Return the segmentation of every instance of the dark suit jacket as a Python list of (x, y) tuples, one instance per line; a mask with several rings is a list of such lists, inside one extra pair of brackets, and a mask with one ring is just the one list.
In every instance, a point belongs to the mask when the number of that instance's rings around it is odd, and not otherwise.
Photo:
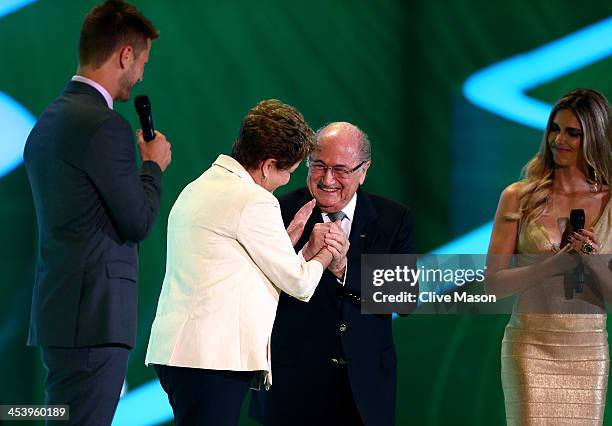
[[(273, 384), (265, 396), (267, 410), (284, 410), (282, 418), (290, 424), (303, 424), (306, 407), (316, 411), (321, 404), (321, 388), (334, 380), (321, 377), (331, 371), (329, 367), (331, 357), (345, 357), (354, 399), (365, 425), (393, 425), (395, 416), (396, 372), (396, 356), (392, 333), (392, 315), (369, 315), (361, 314), (359, 305), (345, 298), (340, 299), (337, 292), (339, 285), (335, 277), (327, 270), (308, 304), (281, 293), (273, 330), (271, 347)], [(352, 292), (360, 292), (360, 267), (362, 254), (412, 253), (411, 236), (412, 219), (409, 211), (405, 206), (359, 189), (354, 217), (349, 238), (348, 266), (345, 287)], [(280, 198), (283, 220), (287, 226), (300, 207), (312, 198), (305, 187)], [(306, 243), (316, 222), (322, 222), (320, 209), (315, 208), (296, 247), (296, 252)], [(275, 416), (266, 414), (266, 424), (276, 424)]]
[(134, 136), (129, 123), (117, 113), (109, 109), (102, 95), (94, 88), (84, 83), (70, 81), (61, 96), (45, 109), (28, 137), (24, 153), (24, 160), (33, 195), (39, 229), (39, 247), (33, 296), (28, 344), (68, 347), (78, 347), (112, 343), (134, 346), (137, 318), (138, 242), (144, 239), (151, 230), (158, 210), (161, 190), (161, 170), (157, 164), (149, 161), (143, 162), (141, 169), (137, 170)]

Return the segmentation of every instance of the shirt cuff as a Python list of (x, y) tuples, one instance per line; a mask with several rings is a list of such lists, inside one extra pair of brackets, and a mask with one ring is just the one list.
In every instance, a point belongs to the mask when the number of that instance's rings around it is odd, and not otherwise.
[(340, 279), (336, 277), (337, 282), (343, 286), (345, 285), (347, 273), (348, 267), (348, 259), (346, 263), (344, 273), (342, 279)]

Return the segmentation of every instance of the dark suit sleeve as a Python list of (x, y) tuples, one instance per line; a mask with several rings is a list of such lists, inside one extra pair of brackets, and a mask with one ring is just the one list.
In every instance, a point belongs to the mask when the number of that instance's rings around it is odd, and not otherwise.
[(413, 223), (411, 214), (410, 210), (406, 208), (404, 211), (398, 231), (393, 241), (391, 248), (391, 254), (414, 254), (414, 249), (412, 239), (412, 233)]
[(161, 170), (155, 162), (145, 160), (139, 172), (136, 165), (136, 157), (133, 133), (127, 121), (117, 115), (105, 121), (91, 138), (85, 159), (84, 168), (105, 203), (116, 230), (122, 239), (134, 242), (142, 241), (150, 233), (159, 208), (161, 192)]
[[(391, 250), (391, 254), (415, 254), (412, 239), (412, 233), (413, 225), (412, 216), (410, 210), (406, 208), (403, 213), (401, 222), (397, 233), (392, 243)], [(411, 313), (416, 309), (417, 305), (416, 303), (410, 303), (408, 308)], [(418, 298), (419, 285), (417, 282), (412, 291)], [(413, 269), (417, 269), (416, 258), (414, 257), (414, 262), (408, 266)], [(405, 316), (409, 313), (402, 309), (403, 313), (397, 314), (400, 316)]]

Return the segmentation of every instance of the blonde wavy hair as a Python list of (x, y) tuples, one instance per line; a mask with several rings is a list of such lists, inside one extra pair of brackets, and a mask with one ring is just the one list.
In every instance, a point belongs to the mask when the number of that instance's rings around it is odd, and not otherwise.
[(574, 89), (562, 97), (555, 105), (550, 113), (543, 138), (538, 153), (523, 167), (521, 180), (523, 184), (519, 192), (519, 211), (507, 216), (508, 220), (517, 220), (521, 219), (526, 223), (533, 221), (542, 215), (550, 198), (554, 178), (555, 168), (549, 138), (552, 123), (558, 111), (565, 109), (571, 110), (576, 116), (581, 125), (582, 135), (582, 142), (581, 146), (583, 162), (580, 166), (591, 184), (598, 188), (604, 185), (609, 186), (612, 176), (612, 109), (607, 99), (600, 92), (590, 89)]

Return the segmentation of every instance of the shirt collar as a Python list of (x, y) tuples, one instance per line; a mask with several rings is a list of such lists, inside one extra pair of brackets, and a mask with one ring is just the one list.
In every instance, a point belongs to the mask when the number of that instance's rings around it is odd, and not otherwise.
[[(346, 217), (349, 221), (353, 221), (356, 205), (357, 192), (355, 192), (353, 196), (347, 205), (342, 209), (341, 210), (346, 216)], [(327, 212), (325, 215), (328, 216)]]
[(76, 81), (87, 84), (91, 86), (97, 90), (104, 98), (108, 106), (112, 110), (113, 108), (113, 100), (110, 94), (102, 85), (95, 81), (85, 77), (78, 75), (74, 75), (71, 80)]

